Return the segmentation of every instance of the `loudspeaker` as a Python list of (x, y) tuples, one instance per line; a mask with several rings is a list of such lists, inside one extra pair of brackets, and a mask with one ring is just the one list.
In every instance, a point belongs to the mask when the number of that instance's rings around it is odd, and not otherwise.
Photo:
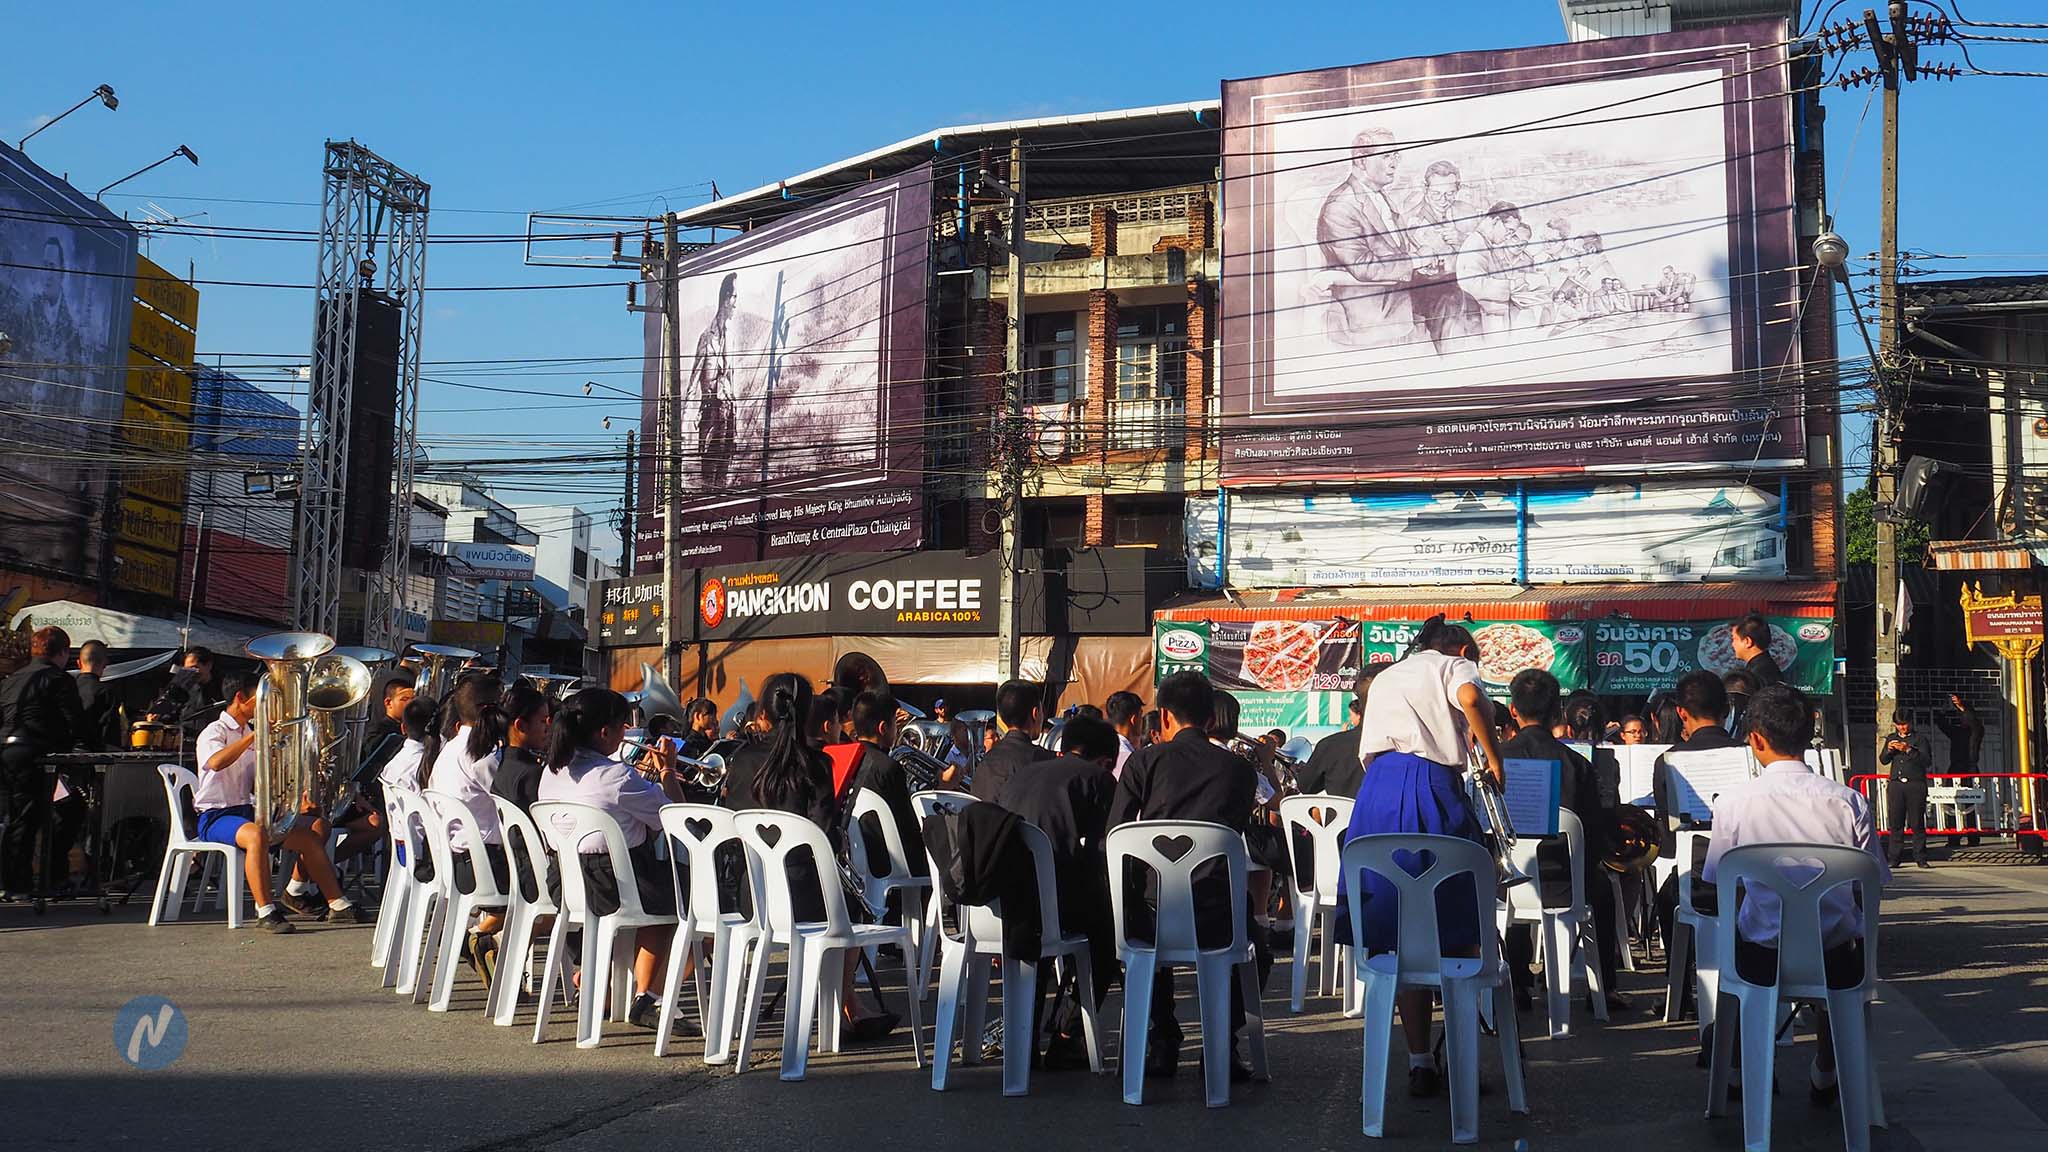
[[(347, 568), (373, 570), (381, 568), (388, 550), (392, 514), (392, 485), (395, 463), (398, 369), (404, 310), (394, 298), (370, 289), (357, 290), (353, 381), (348, 437), (348, 468), (343, 495), (341, 562)], [(328, 304), (321, 305), (320, 330), (325, 333)], [(332, 353), (324, 345), (318, 350), (323, 357)]]
[(1961, 470), (1957, 465), (1922, 456), (1913, 456), (1903, 465), (1893, 505), (1893, 514), (1896, 519), (1929, 520), (1942, 503), (1942, 495)]

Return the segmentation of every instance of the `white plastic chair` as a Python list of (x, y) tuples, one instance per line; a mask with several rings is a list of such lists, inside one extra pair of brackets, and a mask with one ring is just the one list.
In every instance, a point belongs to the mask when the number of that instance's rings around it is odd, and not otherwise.
[(1355, 802), (1351, 799), (1323, 794), (1286, 796), (1280, 803), (1282, 830), (1291, 856), (1299, 832), (1314, 844), (1314, 874), (1304, 877), (1297, 859), (1292, 880), (1295, 929), (1289, 1010), (1297, 1015), (1303, 1011), (1312, 934), (1320, 930), (1322, 943), (1317, 995), (1334, 995), (1342, 979), (1348, 1010), (1353, 982), (1348, 976), (1350, 945), (1337, 939), (1335, 928), (1338, 906), (1339, 855)]
[[(494, 794), (493, 799), (512, 876), (504, 929), (501, 933), (497, 977), (490, 988), (487, 1008), (495, 1026), (511, 1026), (515, 1021), (521, 989), (532, 973), (535, 937), (541, 918), (555, 915), (559, 910), (547, 887), (549, 853), (536, 825), (516, 803)], [(535, 894), (529, 899), (520, 883), (520, 863), (524, 861), (534, 880)], [(544, 1018), (549, 1010), (552, 989), (542, 987), (537, 1011)]]
[[(1032, 856), (1040, 914), (1040, 958), (1032, 963), (1007, 957), (1003, 947), (1004, 913), (997, 904), (952, 905), (958, 932), (946, 935), (933, 1044), (932, 1089), (940, 1092), (946, 1089), (957, 1020), (965, 997), (971, 1022), (962, 1036), (963, 1063), (979, 1062), (980, 1022), (987, 998), (991, 958), (1001, 961), (1004, 1023), (1003, 1090), (1006, 1096), (1028, 1095), (1030, 1062), (1036, 1042), (1037, 975), (1043, 960), (1074, 964), (1086, 1047), (1093, 1073), (1102, 1071), (1090, 943), (1087, 935), (1062, 932), (1052, 846), (1044, 831), (1020, 819), (1018, 830)], [(938, 878), (942, 867), (927, 855), (931, 882), (940, 902), (948, 902)]]
[[(582, 925), (582, 993), (578, 998), (578, 1048), (598, 1047), (607, 1010), (613, 1018), (624, 1018), (632, 999), (635, 938), (638, 928), (675, 925), (677, 917), (646, 912), (642, 905), (623, 831), (615, 819), (595, 806), (567, 801), (543, 801), (534, 805), (530, 816), (555, 855), (560, 878), (561, 904), (567, 915), (559, 915), (551, 940), (542, 993), (546, 997), (560, 968), (556, 958), (563, 950), (569, 921)], [(607, 915), (592, 913), (579, 847), (592, 836), (601, 838), (602, 851), (608, 855), (617, 881), (619, 909)], [(545, 1025), (545, 1012), (536, 1027), (536, 1036)]]
[[(765, 932), (750, 962), (746, 1011), (742, 1021), (734, 1072), (744, 1072), (749, 1066), (771, 951), (778, 945), (786, 948), (787, 996), (780, 1077), (785, 1081), (801, 1081), (805, 1075), (814, 1019), (820, 1022), (820, 1048), (833, 1053), (840, 1051), (845, 973), (841, 955), (848, 949), (895, 943), (910, 956), (909, 929), (901, 925), (853, 924), (847, 912), (844, 891), (835, 872), (835, 857), (822, 829), (800, 815), (763, 809), (739, 811), (733, 819), (747, 849), (755, 894), (765, 910)], [(788, 869), (789, 857), (800, 848), (807, 848), (815, 865), (825, 918), (823, 922), (796, 922)], [(917, 996), (905, 996), (917, 1067), (923, 1068), (923, 1046)]]
[[(729, 1059), (735, 1020), (744, 982), (745, 957), (760, 934), (759, 901), (753, 900), (754, 917), (720, 909), (716, 855), (723, 846), (740, 842), (731, 809), (699, 804), (669, 804), (661, 809), (661, 823), (673, 846), (680, 844), (684, 855), (671, 858), (676, 875), (680, 920), (669, 955), (655, 1055), (665, 1057), (672, 1024), (679, 1006), (682, 969), (689, 954), (704, 940), (713, 945), (709, 978), (702, 963), (695, 965), (694, 976), (706, 1064), (720, 1064)], [(682, 878), (687, 857), (688, 886)]]
[[(1871, 1008), (1875, 991), (1882, 880), (1877, 860), (1863, 849), (1836, 845), (1778, 843), (1747, 845), (1729, 850), (1718, 861), (1719, 922), (1715, 931), (1720, 970), (1721, 1024), (1715, 1031), (1707, 1110), (1709, 1117), (1725, 1114), (1735, 1045), (1740, 1032), (1744, 1143), (1749, 1152), (1769, 1149), (1776, 1031), (1781, 1003), (1818, 1000), (1826, 1005), (1832, 1031), (1845, 1145), (1849, 1152), (1868, 1152), (1870, 1127), (1885, 1125), (1876, 1062), (1870, 1050)], [(1857, 986), (1831, 990), (1825, 980), (1820, 901), (1827, 892), (1846, 883), (1858, 888), (1863, 920), (1863, 975)], [(1760, 985), (1743, 980), (1735, 964), (1738, 891), (1745, 888), (1771, 890), (1780, 902), (1780, 932), (1776, 984)], [(1737, 1008), (1737, 1028), (1727, 1027), (1726, 1007)]]
[(1676, 874), (1677, 894), (1671, 943), (1666, 955), (1667, 973), (1664, 1021), (1668, 1023), (1680, 1019), (1684, 978), (1689, 962), (1696, 972), (1696, 1002), (1698, 1026), (1701, 1033), (1712, 1024), (1718, 993), (1718, 957), (1714, 933), (1717, 919), (1697, 913), (1693, 905), (1696, 861), (1704, 854), (1710, 841), (1710, 833), (1694, 831), (1677, 832)]
[(421, 848), (431, 867), (431, 875), (426, 880), (415, 880), (416, 887), (409, 899), (396, 993), (410, 996), (416, 1004), (428, 1002), (442, 970), (450, 967), (456, 957), (443, 949), (444, 923), (457, 896), (448, 821), (427, 793), (412, 793), (401, 797), (410, 845)]
[(148, 925), (153, 926), (178, 919), (190, 873), (196, 867), (200, 872), (200, 887), (194, 895), (194, 912), (206, 896), (214, 867), (218, 865), (223, 873), (216, 897), (225, 902), (228, 926), (232, 931), (242, 927), (244, 875), (244, 854), (241, 848), (194, 839), (187, 831), (186, 816), (190, 796), (198, 782), (194, 772), (176, 764), (162, 764), (156, 767), (164, 786), (169, 816), (169, 832), (162, 864), (156, 883)]
[[(399, 995), (416, 996), (423, 976), (421, 969), (428, 955), (423, 943), (433, 916), (441, 901), (441, 888), (449, 862), (443, 857), (434, 857), (428, 826), (435, 821), (418, 792), (399, 791), (386, 798), (393, 813), (392, 832), (395, 841), (402, 841), (406, 845), (407, 865), (398, 871), (394, 881), (406, 886), (402, 917), (387, 945), (383, 984)], [(423, 859), (430, 871), (423, 879), (417, 871)]]
[[(933, 878), (920, 870), (926, 862), (911, 860), (892, 811), (879, 795), (864, 788), (854, 793), (846, 837), (849, 863), (870, 908), (881, 914), (890, 893), (899, 893), (900, 922), (909, 930), (912, 943), (904, 952), (907, 985), (921, 1001), (928, 995), (929, 976), (929, 946), (926, 940), (925, 907), (927, 894), (933, 890)], [(881, 845), (870, 843), (862, 824), (862, 817), (871, 817), (879, 825)], [(886, 859), (874, 859), (878, 847)], [(878, 877), (874, 864), (884, 865)]]
[[(1421, 835), (1373, 835), (1350, 839), (1341, 853), (1352, 925), (1364, 924), (1363, 873), (1369, 871), (1385, 878), (1396, 889), (1398, 932), (1396, 952), (1367, 956), (1358, 948), (1354, 967), (1364, 986), (1362, 1128), (1367, 1136), (1384, 1137), (1386, 1085), (1397, 992), (1409, 988), (1434, 988), (1442, 993), (1454, 1144), (1477, 1142), (1479, 1016), (1482, 998), (1489, 1000), (1498, 1034), (1510, 1111), (1527, 1114), (1528, 1108), (1510, 980), (1495, 935), (1484, 930), (1486, 913), (1496, 881), (1496, 863), (1485, 846), (1460, 838)], [(1441, 956), (1436, 892), (1441, 885), (1460, 876), (1469, 876), (1476, 895), (1474, 914), (1480, 924), (1478, 958)], [(1396, 853), (1433, 856), (1419, 875), (1412, 875)]]
[[(1190, 821), (1136, 821), (1111, 829), (1104, 841), (1118, 951), (1125, 968), (1124, 1015), (1120, 1049), (1124, 1101), (1135, 1106), (1143, 1103), (1144, 1055), (1149, 1029), (1153, 985), (1158, 968), (1193, 967), (1196, 972), (1207, 1106), (1214, 1108), (1228, 1105), (1231, 1039), (1229, 1025), (1230, 979), (1235, 969), (1251, 1034), (1250, 1055), (1255, 1074), (1263, 1078), (1268, 1072), (1255, 950), (1247, 932), (1245, 907), (1248, 855), (1242, 835), (1222, 825)], [(1225, 861), (1232, 939), (1225, 946), (1204, 949), (1197, 940), (1193, 880), (1197, 867), (1215, 858)], [(1126, 874), (1132, 861), (1148, 866), (1157, 876), (1154, 940), (1134, 940), (1128, 930)]]
[[(1559, 811), (1559, 833), (1568, 847), (1571, 901), (1567, 908), (1544, 907), (1540, 880), (1504, 889), (1498, 907), (1498, 926), (1503, 933), (1512, 923), (1537, 925), (1544, 961), (1550, 1038), (1565, 1039), (1570, 1033), (1571, 995), (1576, 981), (1583, 979), (1590, 991), (1595, 1019), (1605, 1022), (1608, 1018), (1604, 985), (1598, 961), (1598, 946), (1584, 882), (1585, 844), (1583, 825), (1572, 811)], [(1520, 837), (1511, 853), (1516, 864), (1531, 877), (1538, 875), (1537, 846), (1545, 838)]]
[(387, 863), (383, 870), (380, 904), (373, 932), (371, 966), (385, 970), (384, 986), (389, 986), (395, 977), (400, 925), (405, 921), (407, 903), (413, 888), (409, 866), (414, 857), (406, 845), (405, 827), (395, 789), (391, 789), (384, 797)]
[[(422, 794), (427, 802), (446, 818), (445, 836), (451, 862), (456, 851), (467, 852), (474, 884), (469, 892), (461, 891), (451, 865), (443, 894), (448, 904), (435, 919), (440, 929), (434, 968), (435, 976), (428, 1010), (445, 1013), (451, 1003), (455, 972), (460, 965), (464, 939), (473, 920), (483, 912), (506, 909), (510, 899), (499, 885), (488, 858), (486, 843), (476, 818), (459, 797), (449, 793), (430, 790)], [(492, 1003), (487, 989), (487, 1007)]]

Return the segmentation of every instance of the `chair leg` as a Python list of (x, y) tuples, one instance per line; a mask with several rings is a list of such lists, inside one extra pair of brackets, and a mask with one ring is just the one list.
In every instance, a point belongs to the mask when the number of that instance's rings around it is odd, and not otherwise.
[[(921, 997), (915, 994), (906, 994), (906, 1010), (911, 1032), (915, 1067), (921, 1071), (924, 1066), (924, 1056), (921, 1011)], [(906, 957), (911, 954), (912, 946), (906, 938), (904, 946)]]
[(466, 898), (456, 898), (449, 914), (443, 917), (434, 983), (429, 1004), (429, 1011), (446, 1012), (450, 1006), (456, 969), (460, 966), (460, 958), (472, 908)]
[(1870, 1067), (1873, 1062), (1868, 1047), (1865, 993), (1861, 988), (1829, 994), (1828, 1004), (1846, 1152), (1868, 1152), (1870, 1144), (1872, 1081)]
[(966, 975), (964, 949), (949, 944), (941, 953), (932, 1052), (932, 1090), (945, 1092), (952, 1060), (955, 1029), (958, 1024)]
[(1606, 988), (1600, 962), (1599, 946), (1592, 922), (1588, 919), (1580, 922), (1573, 932), (1573, 967), (1584, 971), (1594, 1018), (1603, 1023), (1610, 1019), (1606, 1003)]
[[(1868, 1113), (1870, 1126), (1877, 1128), (1888, 1128), (1877, 1061), (1872, 1057), (1866, 1056), (1868, 1091)], [(1866, 996), (1861, 1006), (1863, 1017), (1865, 1044), (1874, 1031), (1872, 1020), (1874, 1006)]]
[(967, 974), (966, 1001), (963, 1008), (962, 1063), (966, 1065), (979, 1065), (982, 1061), (982, 1037), (985, 1032), (987, 1007), (990, 991), (992, 960), (989, 955), (975, 950), (973, 938), (967, 935), (963, 949)]
[[(166, 897), (170, 890), (174, 873), (182, 875), (185, 854), (177, 849), (168, 849), (156, 880), (148, 923), (150, 927), (157, 927), (162, 920)], [(182, 897), (182, 882), (177, 886)], [(172, 911), (175, 916), (175, 904)]]
[(1012, 1097), (1029, 1095), (1030, 1062), (1036, 1048), (1035, 1014), (1039, 963), (1005, 959), (1003, 966), (1003, 1095)]
[(430, 914), (438, 898), (431, 888), (418, 888), (409, 901), (403, 928), (398, 977), (392, 986), (397, 995), (411, 996), (420, 975), (419, 968), (423, 961), (422, 935), (426, 932)]
[(935, 896), (925, 907), (921, 935), (919, 964), (925, 980), (918, 988), (920, 999), (930, 995), (928, 984), (933, 968), (935, 949), (939, 946), (942, 935), (941, 928), (941, 901)]
[[(1697, 1024), (1701, 1034), (1714, 1025), (1720, 1002), (1718, 969), (1703, 964), (1695, 959)], [(1696, 934), (1694, 945), (1696, 957), (1707, 956), (1703, 942)]]
[(1104, 1071), (1099, 1034), (1099, 1011), (1097, 1007), (1092, 960), (1085, 947), (1072, 957), (1076, 972), (1076, 981), (1083, 1023), (1084, 1037), (1091, 1073), (1099, 1075)]
[(1335, 964), (1338, 945), (1336, 937), (1334, 909), (1315, 908), (1309, 919), (1320, 927), (1321, 935), (1320, 964), (1317, 983), (1318, 995), (1326, 997), (1337, 995), (1340, 987), (1339, 976)]
[(578, 1001), (578, 1023), (577, 1044), (578, 1048), (595, 1048), (601, 1043), (602, 1027), (608, 1008), (607, 1002), (610, 974), (610, 943), (607, 930), (612, 917), (592, 917), (586, 920), (582, 934), (582, 986)]
[(1570, 1010), (1572, 979), (1572, 928), (1560, 918), (1546, 913), (1541, 922), (1541, 929), (1544, 933), (1545, 967), (1550, 1035), (1554, 1040), (1570, 1036)]
[(902, 947), (906, 984), (911, 999), (922, 999), (929, 972), (925, 966), (923, 945), (925, 933), (922, 889), (915, 887), (899, 889), (902, 905), (901, 920), (908, 936)]
[(1123, 1083), (1123, 1101), (1129, 1105), (1141, 1105), (1143, 1101), (1144, 1068), (1148, 1043), (1152, 990), (1157, 974), (1152, 953), (1131, 951), (1122, 956), (1125, 967), (1123, 1020), (1119, 1051)]
[(530, 967), (535, 913), (530, 905), (522, 904), (510, 911), (501, 938), (497, 977), (488, 987), (486, 1007), (494, 1026), (510, 1026), (515, 1020), (520, 993)]
[(1453, 1144), (1477, 1143), (1478, 1079), (1477, 1047), (1478, 1043), (1477, 991), (1469, 982), (1447, 983), (1443, 991), (1447, 1061), (1448, 1065)]
[(1686, 971), (1691, 958), (1692, 936), (1691, 926), (1683, 921), (1674, 921), (1672, 940), (1666, 955), (1667, 972), (1665, 1006), (1663, 1021), (1670, 1024), (1679, 1020)]
[(1377, 1138), (1384, 1137), (1387, 1083), (1394, 1026), (1395, 1005), (1398, 982), (1392, 977), (1376, 976), (1365, 981), (1361, 992), (1363, 1045), (1362, 1090), (1362, 1134)]
[(1229, 1102), (1230, 1041), (1229, 1006), (1234, 964), (1208, 962), (1197, 964), (1195, 969), (1202, 1036), (1203, 1068), (1206, 1104), (1211, 1108), (1226, 1107)]
[[(1736, 1037), (1732, 1029), (1716, 1027), (1710, 1038), (1710, 1068), (1706, 1114), (1709, 1119), (1725, 1115), (1728, 1101), (1728, 1088), (1734, 1073), (1733, 1065)], [(1718, 1016), (1725, 1022), (1728, 1017), (1717, 1012)]]
[(378, 968), (384, 968), (388, 942), (394, 931), (393, 916), (400, 906), (403, 898), (403, 886), (387, 883), (382, 890), (376, 924), (373, 930), (371, 965)]
[(450, 915), (450, 899), (444, 895), (438, 895), (432, 901), (426, 925), (424, 938), (420, 952), (420, 968), (414, 975), (410, 994), (415, 1005), (427, 1002), (433, 986), (430, 977), (436, 976), (440, 970), (436, 965), (446, 966), (448, 958), (441, 955), (440, 944), (444, 926)]
[(1768, 994), (1749, 998), (1738, 1007), (1737, 1021), (1742, 1052), (1742, 1102), (1745, 1148), (1753, 1152), (1767, 1152), (1770, 1140), (1772, 1112), (1772, 1086), (1774, 1078), (1776, 1005), (1774, 996)]
[(745, 959), (752, 937), (735, 932), (731, 926), (721, 923), (713, 938), (711, 983), (715, 1002), (708, 1011), (704, 1029), (704, 1061), (708, 1064), (722, 1064), (731, 1058), (732, 1039), (746, 970)]
[(804, 940), (801, 935), (793, 933), (788, 962), (789, 986), (784, 1005), (784, 1031), (780, 1079), (786, 1082), (802, 1081), (806, 1074), (812, 1027), (822, 991), (824, 961), (837, 958), (829, 950)]
[[(681, 920), (670, 944), (655, 1045), (655, 1054), (659, 1059), (666, 1056), (672, 1027), (676, 1014), (684, 965), (695, 936), (693, 922), (686, 914)], [(702, 997), (700, 992), (700, 1017), (702, 1014)]]
[(221, 865), (225, 873), (223, 888), (226, 894), (228, 927), (232, 930), (239, 930), (243, 925), (244, 879), (244, 853), (236, 848), (229, 854), (209, 854), (220, 855)]
[(405, 936), (407, 926), (411, 923), (412, 906), (421, 897), (411, 889), (410, 876), (396, 876), (389, 882), (398, 894), (389, 917), (390, 924), (382, 945), (380, 988), (393, 989), (401, 979), (404, 968)]
[(533, 1037), (533, 1044), (541, 1043), (554, 1006), (553, 1000), (557, 980), (567, 983), (568, 977), (563, 968), (568, 920), (567, 914), (557, 912), (550, 934), (539, 993)]
[[(744, 1011), (740, 1014), (738, 1046), (733, 1058), (735, 1075), (743, 1073), (749, 1068), (761, 1008), (767, 968), (774, 946), (772, 939), (764, 936), (753, 941), (751, 957), (746, 963), (746, 1000)], [(794, 1000), (794, 991), (790, 990), (785, 996), (786, 1000)], [(785, 1014), (795, 1010), (791, 1004), (785, 1004)]]
[[(1297, 908), (1295, 920), (1289, 1006), (1290, 1012), (1297, 1015), (1303, 1012), (1308, 976), (1307, 969), (1315, 920), (1313, 912), (1306, 914)], [(1325, 943), (1330, 939), (1326, 934)]]

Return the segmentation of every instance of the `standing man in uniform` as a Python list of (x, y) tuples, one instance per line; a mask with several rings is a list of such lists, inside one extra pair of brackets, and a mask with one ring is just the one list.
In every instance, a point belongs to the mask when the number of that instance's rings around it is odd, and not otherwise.
[[(1980, 759), (1985, 727), (1981, 719), (1960, 695), (1952, 694), (1950, 700), (1952, 710), (1936, 721), (1950, 745), (1950, 772), (1959, 778), (1953, 782), (1959, 787), (1977, 786), (1981, 783), (1975, 777)], [(1979, 841), (1978, 833), (1966, 833), (1961, 842), (1967, 846), (1975, 846)], [(1970, 826), (1976, 827), (1983, 819), (1983, 808), (1972, 811)]]
[[(70, 638), (61, 628), (44, 627), (31, 634), (30, 662), (0, 683), (0, 808), (7, 820), (4, 836), (0, 836), (0, 901), (19, 894), (46, 889), (54, 873), (55, 835), (48, 823), (54, 783), (42, 757), (74, 748), (84, 731), (85, 721), (75, 681), (63, 670), (70, 658)], [(50, 833), (45, 843), (43, 882), (37, 887), (32, 863), (37, 836)]]
[(1895, 734), (1888, 737), (1878, 759), (1890, 769), (1888, 784), (1887, 829), (1891, 838), (1888, 855), (1890, 865), (1895, 868), (1902, 863), (1905, 851), (1905, 832), (1909, 825), (1915, 833), (1914, 856), (1917, 867), (1927, 868), (1925, 816), (1929, 770), (1932, 762), (1931, 748), (1926, 735), (1915, 731), (1907, 713), (1902, 708), (1894, 713)]
[(123, 743), (119, 693), (105, 685), (102, 679), (108, 665), (106, 644), (98, 640), (89, 640), (79, 647), (78, 654), (79, 669), (75, 678), (85, 721), (80, 737), (81, 743), (96, 751), (119, 749)]
[(1783, 670), (1770, 654), (1771, 630), (1768, 621), (1759, 614), (1751, 613), (1736, 623), (1731, 632), (1731, 647), (1736, 657), (1744, 661), (1746, 669), (1754, 682), (1753, 692), (1784, 682)]

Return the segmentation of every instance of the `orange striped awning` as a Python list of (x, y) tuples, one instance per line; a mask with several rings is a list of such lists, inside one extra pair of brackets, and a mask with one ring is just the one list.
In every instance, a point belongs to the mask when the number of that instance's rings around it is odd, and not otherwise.
[[(1933, 569), (1947, 571), (1997, 571), (2030, 570), (2037, 565), (2031, 541), (1986, 541), (1964, 540), (1940, 541), (1930, 541), (1928, 553)], [(2048, 546), (2048, 541), (2041, 541), (2042, 546)]]

